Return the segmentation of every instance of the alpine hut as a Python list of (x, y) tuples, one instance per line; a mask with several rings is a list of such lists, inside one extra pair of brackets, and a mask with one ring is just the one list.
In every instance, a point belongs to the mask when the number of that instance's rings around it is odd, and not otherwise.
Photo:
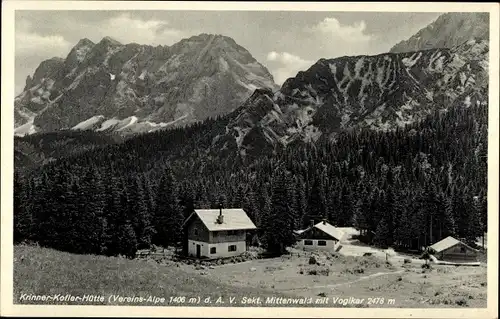
[(188, 256), (199, 258), (207, 258), (211, 259), (236, 256), (241, 254), (247, 250), (246, 240), (248, 231), (254, 230), (257, 228), (242, 208), (223, 209), (221, 206), (219, 209), (195, 209), (184, 222), (185, 236), (184, 243), (186, 252)]
[(325, 220), (322, 221), (307, 228), (303, 230), (295, 231), (298, 240), (296, 247), (300, 249), (309, 250), (333, 250), (337, 248), (339, 243), (344, 236), (344, 232), (338, 229), (329, 223)]
[(434, 244), (428, 248), (429, 253), (433, 255), (438, 259), (443, 261), (458, 262), (468, 262), (477, 261), (478, 254), (478, 250), (475, 249), (466, 244), (461, 241), (449, 236)]

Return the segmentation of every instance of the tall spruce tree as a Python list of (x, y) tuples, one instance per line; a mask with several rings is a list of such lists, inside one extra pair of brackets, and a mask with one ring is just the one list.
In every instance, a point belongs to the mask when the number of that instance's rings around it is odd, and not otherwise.
[(136, 234), (137, 244), (138, 249), (148, 249), (151, 245), (152, 237), (154, 233), (154, 228), (151, 223), (151, 213), (148, 209), (148, 206), (143, 187), (141, 182), (138, 177), (129, 183), (131, 188), (130, 192), (132, 209), (132, 225)]
[(269, 252), (280, 255), (286, 252), (286, 248), (293, 244), (295, 240), (292, 227), (292, 216), (288, 201), (287, 177), (284, 168), (280, 167), (274, 172), (272, 183), (271, 208), (273, 215), (269, 215), (265, 223), (266, 228), (264, 232), (266, 248)]
[(382, 248), (387, 248), (390, 243), (389, 244), (390, 232), (389, 225), (384, 218), (379, 223), (376, 229), (375, 235), (373, 240), (374, 244)]
[(14, 242), (18, 243), (31, 237), (31, 229), (32, 221), (30, 212), (28, 207), (27, 188), (29, 185), (26, 180), (22, 179), (19, 173), (15, 170), (14, 177), (14, 198), (13, 202), (14, 228)]
[(176, 245), (182, 236), (182, 231), (181, 227), (184, 220), (182, 210), (179, 206), (176, 180), (169, 166), (165, 170), (159, 185), (157, 194), (155, 218), (155, 232), (154, 243), (163, 246)]

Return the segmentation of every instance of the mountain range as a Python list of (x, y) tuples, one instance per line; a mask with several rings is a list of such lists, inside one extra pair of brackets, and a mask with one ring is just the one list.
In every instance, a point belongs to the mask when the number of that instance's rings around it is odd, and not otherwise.
[(296, 141), (315, 141), (322, 137), (335, 138), (336, 132), (357, 128), (389, 130), (416, 122), (437, 109), (444, 111), (456, 105), (486, 104), (488, 95), (488, 15), (481, 13), (446, 13), (408, 39), (394, 46), (388, 53), (371, 56), (354, 56), (319, 60), (308, 69), (285, 81), (281, 88), (277, 86), (268, 70), (232, 39), (226, 36), (203, 34), (182, 40), (171, 46), (124, 45), (108, 37), (96, 44), (87, 39), (81, 39), (65, 58), (52, 58), (41, 63), (32, 77), (27, 77), (25, 89), (15, 100), (15, 135), (63, 130), (92, 130), (100, 132), (117, 132), (123, 135), (145, 132), (174, 127), (229, 114), (231, 119), (224, 134), (213, 141), (221, 147), (237, 146), (243, 154), (264, 145), (286, 144)]
[(379, 130), (391, 130), (417, 122), (438, 110), (444, 112), (453, 107), (467, 107), (471, 105), (487, 105), (488, 97), (488, 44), (486, 40), (470, 40), (451, 49), (434, 49), (414, 52), (381, 54), (374, 56), (343, 57), (334, 59), (321, 59), (307, 70), (286, 81), (279, 91), (258, 90), (237, 110), (228, 125), (226, 135), (218, 139), (226, 144), (236, 144), (244, 154), (255, 146), (255, 141), (262, 141), (257, 144), (260, 150), (263, 146), (263, 142), (274, 145), (278, 143), (285, 145), (295, 141), (314, 142), (323, 136), (334, 140), (337, 132), (357, 128), (367, 128)]
[(171, 46), (161, 46), (155, 47), (131, 43), (124, 45), (107, 36), (96, 44), (87, 39), (80, 40), (65, 59), (53, 58), (42, 62), (32, 77), (27, 77), (25, 89), (15, 100), (15, 122), (17, 135), (38, 131), (46, 132), (64, 129), (93, 129), (99, 131), (117, 131), (124, 133), (147, 132), (161, 128), (190, 123), (229, 113), (245, 101), (256, 88), (278, 89), (272, 76), (266, 68), (254, 59), (250, 53), (231, 38), (219, 35), (200, 34), (181, 41)]

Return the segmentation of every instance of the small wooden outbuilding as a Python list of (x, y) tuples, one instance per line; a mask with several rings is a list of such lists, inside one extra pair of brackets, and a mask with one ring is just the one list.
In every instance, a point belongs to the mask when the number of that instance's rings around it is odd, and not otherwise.
[(309, 250), (332, 250), (336, 249), (339, 243), (344, 236), (344, 232), (338, 229), (324, 220), (304, 230), (295, 231), (298, 241), (296, 247), (300, 249)]
[(473, 248), (459, 240), (450, 236), (434, 244), (428, 248), (429, 253), (435, 256), (438, 260), (454, 262), (473, 262), (477, 261), (478, 254), (478, 250)]

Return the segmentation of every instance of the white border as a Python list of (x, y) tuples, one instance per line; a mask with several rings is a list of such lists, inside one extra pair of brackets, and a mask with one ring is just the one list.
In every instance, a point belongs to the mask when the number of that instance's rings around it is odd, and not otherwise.
[[(301, 317), (318, 318), (322, 317), (393, 318), (419, 317), (426, 318), (497, 318), (498, 314), (497, 293), (498, 289), (498, 173), (499, 75), (499, 5), (494, 3), (343, 3), (228, 2), (166, 2), (132, 1), (128, 2), (112, 1), (2, 1), (2, 61), (1, 154), (1, 275), (0, 314), (7, 316), (102, 316), (201, 317)], [(226, 11), (230, 10), (245, 11), (332, 11), (397, 12), (490, 12), (490, 20), (489, 136), (488, 147), (488, 226), (488, 308), (483, 309), (457, 308), (446, 309), (424, 308), (413, 309), (407, 308), (388, 309), (378, 308), (354, 308), (350, 309), (330, 308), (221, 308), (195, 307), (145, 307), (123, 306), (49, 306), (13, 305), (13, 254), (12, 235), (13, 222), (12, 217), (13, 145), (14, 58), (14, 10), (203, 10)]]

